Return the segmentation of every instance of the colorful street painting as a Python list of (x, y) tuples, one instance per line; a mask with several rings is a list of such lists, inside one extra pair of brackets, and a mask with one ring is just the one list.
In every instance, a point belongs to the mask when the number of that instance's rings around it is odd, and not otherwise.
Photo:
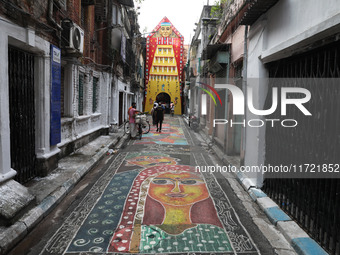
[[(196, 172), (194, 167), (190, 166), (183, 155), (168, 154), (157, 152), (131, 152), (125, 153), (121, 164), (117, 165), (116, 173), (112, 173), (113, 169), (108, 169), (108, 174), (106, 178), (111, 178), (97, 197), (84, 199), (90, 204), (82, 204), (77, 217), (71, 216), (70, 222), (66, 221), (64, 225), (49, 243), (51, 252), (57, 249), (53, 244), (67, 242), (66, 254), (93, 252), (108, 254), (129, 253), (142, 254), (163, 253), (170, 254), (208, 253), (233, 254), (237, 251), (256, 253), (254, 246), (238, 221), (225, 196), (215, 179)], [(70, 231), (77, 227), (74, 225), (79, 225), (77, 231), (70, 237)], [(215, 196), (221, 196), (221, 193), (225, 200), (216, 200)]]
[(136, 140), (135, 139), (134, 144), (163, 144), (184, 145), (188, 145), (187, 141), (184, 135), (183, 129), (180, 126), (176, 126), (171, 123), (169, 124), (163, 124), (162, 128), (162, 132), (156, 132), (156, 128), (155, 127), (151, 127), (151, 131), (147, 134), (143, 134), (143, 139), (141, 140)]

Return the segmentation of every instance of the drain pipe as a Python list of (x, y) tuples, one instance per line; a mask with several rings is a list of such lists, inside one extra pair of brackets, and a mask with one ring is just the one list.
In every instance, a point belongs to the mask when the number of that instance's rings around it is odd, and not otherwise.
[[(245, 26), (244, 41), (244, 46), (243, 65), (243, 79), (242, 88), (245, 100), (244, 99), (244, 104), (245, 122), (247, 119), (247, 68), (248, 50), (247, 45), (248, 29), (248, 25)], [(245, 163), (246, 147), (246, 124), (245, 127), (243, 129), (242, 148), (241, 161), (241, 165), (244, 165)]]

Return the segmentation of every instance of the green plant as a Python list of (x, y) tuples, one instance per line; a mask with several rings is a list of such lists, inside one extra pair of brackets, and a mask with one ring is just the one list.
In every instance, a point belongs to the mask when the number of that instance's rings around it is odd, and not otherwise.
[(223, 12), (223, 8), (228, 5), (231, 1), (232, 0), (216, 0), (213, 6), (212, 6), (210, 14), (212, 18), (216, 18), (220, 19), (222, 16)]

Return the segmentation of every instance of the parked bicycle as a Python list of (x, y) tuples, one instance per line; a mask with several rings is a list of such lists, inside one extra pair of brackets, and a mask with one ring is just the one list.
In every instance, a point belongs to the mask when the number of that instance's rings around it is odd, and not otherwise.
[(193, 114), (189, 114), (189, 127), (190, 127), (196, 132), (200, 131), (199, 130), (199, 125), (197, 117)]
[[(141, 122), (142, 134), (146, 134), (149, 133), (150, 129), (150, 124), (148, 119), (146, 113), (141, 113), (143, 114), (136, 115), (136, 124), (137, 122), (137, 117), (141, 118)], [(124, 122), (124, 129), (125, 133), (129, 134), (130, 132), (130, 127), (129, 122), (128, 120)], [(140, 117), (137, 116), (142, 116)]]

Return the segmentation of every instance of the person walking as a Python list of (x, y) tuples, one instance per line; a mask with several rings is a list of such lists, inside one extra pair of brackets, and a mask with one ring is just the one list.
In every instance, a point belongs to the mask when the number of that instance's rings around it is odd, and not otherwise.
[(156, 125), (155, 110), (158, 106), (158, 103), (155, 102), (153, 108), (151, 109), (152, 123), (154, 125)]
[(155, 108), (154, 112), (157, 128), (156, 132), (161, 132), (163, 120), (164, 120), (164, 109), (160, 103), (159, 103), (157, 107)]
[(173, 102), (171, 102), (170, 105), (170, 113), (173, 118), (174, 115), (174, 110), (175, 106)]
[(136, 139), (136, 135), (137, 131), (136, 126), (136, 122), (135, 118), (136, 114), (140, 112), (141, 111), (136, 110), (136, 104), (137, 103), (133, 102), (128, 112), (129, 113), (129, 117), (130, 131), (131, 139)]

